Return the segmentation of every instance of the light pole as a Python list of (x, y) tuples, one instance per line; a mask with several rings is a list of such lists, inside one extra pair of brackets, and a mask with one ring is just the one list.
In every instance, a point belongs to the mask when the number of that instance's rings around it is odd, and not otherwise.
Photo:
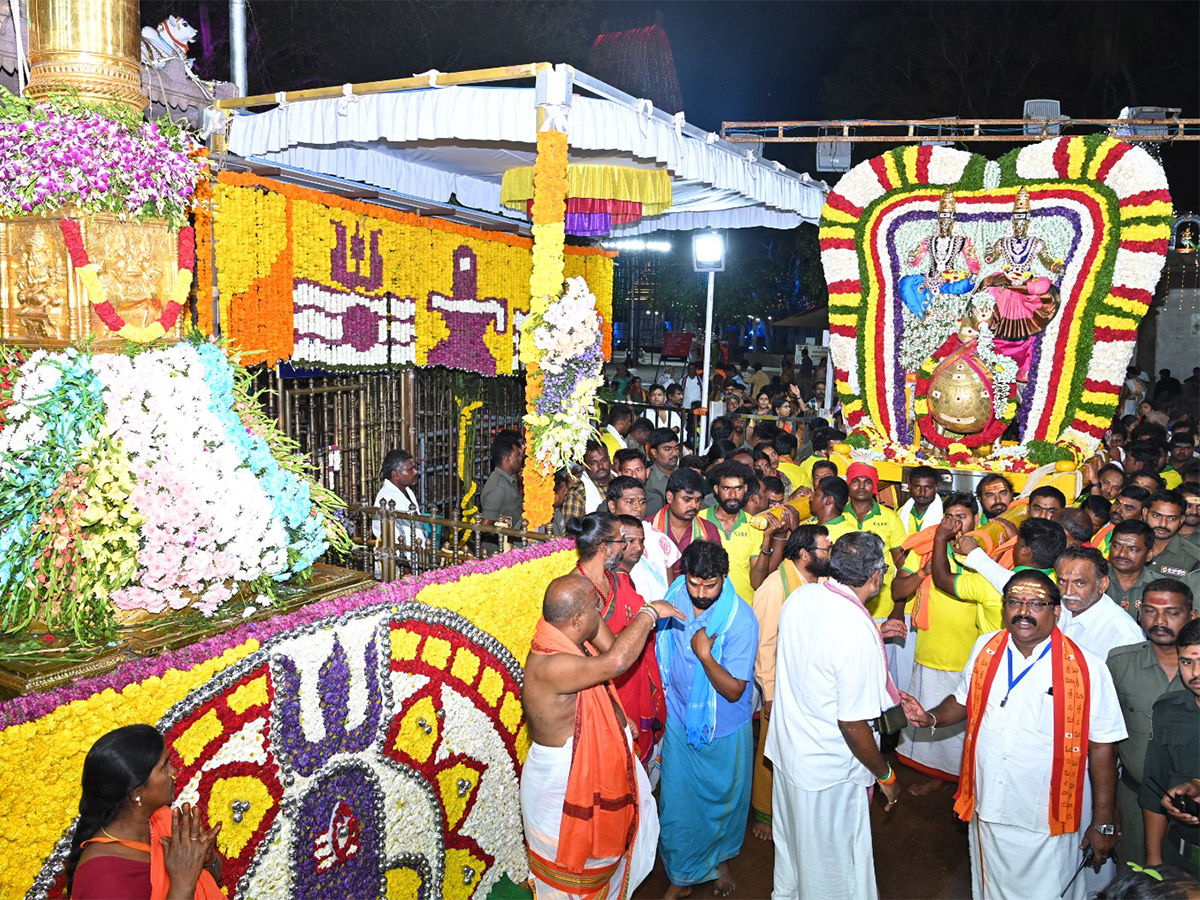
[(698, 451), (703, 452), (707, 446), (709, 428), (708, 415), (710, 370), (711, 362), (711, 339), (713, 316), (713, 302), (715, 273), (724, 270), (725, 256), (725, 246), (722, 234), (715, 231), (707, 231), (693, 235), (693, 259), (694, 271), (707, 273), (707, 294), (704, 341), (702, 385), (702, 403), (706, 414), (701, 419)]

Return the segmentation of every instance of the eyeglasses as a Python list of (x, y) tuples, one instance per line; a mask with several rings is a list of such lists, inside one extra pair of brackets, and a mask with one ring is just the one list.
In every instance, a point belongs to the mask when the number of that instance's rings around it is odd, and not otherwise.
[(1005, 609), (1012, 611), (1016, 611), (1026, 607), (1030, 612), (1038, 613), (1052, 606), (1057, 605), (1047, 601), (1031, 601), (1016, 599), (1009, 599), (1005, 598), (1002, 602)]
[(625, 537), (620, 539), (606, 539), (602, 541), (602, 543), (615, 544), (627, 544), (631, 541)]
[(883, 562), (876, 571), (878, 571), (886, 575), (889, 569), (889, 566), (887, 562)]

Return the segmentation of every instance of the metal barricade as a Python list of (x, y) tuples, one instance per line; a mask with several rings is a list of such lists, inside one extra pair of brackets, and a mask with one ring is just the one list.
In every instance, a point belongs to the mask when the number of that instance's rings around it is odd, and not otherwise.
[[(486, 525), (433, 515), (413, 514), (396, 510), (393, 501), (387, 501), (380, 506), (358, 505), (348, 510), (353, 528), (353, 567), (372, 573), (378, 580), (387, 582), (474, 560), (553, 539), (549, 533), (525, 531), (500, 525)], [(376, 524), (380, 527), (378, 535), (373, 531)]]

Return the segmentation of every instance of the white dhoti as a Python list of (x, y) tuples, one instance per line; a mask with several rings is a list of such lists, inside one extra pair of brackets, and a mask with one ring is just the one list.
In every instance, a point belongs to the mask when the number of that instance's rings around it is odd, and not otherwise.
[[(1070, 881), (1082, 858), (1079, 844), (1081, 837), (1078, 832), (1055, 836), (1018, 827), (985, 822), (976, 817), (970, 822), (969, 831), (973, 900), (1055, 900)], [(1072, 884), (1063, 900), (1084, 900), (1087, 894), (1082, 873)]]
[[(1116, 863), (1114, 857), (1110, 856), (1097, 872), (1090, 866), (1084, 869), (1079, 880), (1083, 881), (1086, 889), (1086, 896), (1090, 896), (1099, 891), (1115, 878), (1117, 874)], [(1092, 788), (1089, 768), (1085, 765), (1083, 787), (1079, 809), (1083, 810), (1080, 825), (1080, 841), (1083, 833), (1091, 823), (1092, 799)]]
[[(884, 642), (890, 674), (894, 683), (899, 690), (910, 693), (910, 685), (915, 661), (916, 633), (913, 628), (910, 614), (905, 613), (903, 619), (906, 631), (904, 638), (887, 638)], [(886, 619), (875, 619), (876, 623), (882, 626)]]
[[(961, 762), (966, 726), (966, 721), (947, 727), (938, 727), (932, 735), (929, 728), (916, 729), (907, 725), (900, 736), (897, 753), (905, 764), (929, 776), (955, 781), (961, 770)], [(913, 667), (909, 693), (917, 699), (925, 709), (932, 709), (956, 691), (962, 673), (929, 668), (917, 663)]]
[[(557, 854), (559, 833), (571, 764), (573, 740), (568, 740), (564, 747), (548, 747), (533, 742), (523, 767), (520, 784), (521, 811), (526, 840), (531, 850), (547, 860), (554, 860)], [(635, 754), (634, 767), (637, 777), (639, 824), (629, 863), (629, 896), (653, 869), (659, 833), (657, 809), (647, 777)], [(626, 861), (622, 858), (588, 859), (586, 870), (602, 870), (619, 862), (608, 881), (615, 898), (626, 875)], [(532, 872), (537, 900), (567, 900), (581, 895), (544, 882), (536, 870)]]
[(818, 791), (806, 791), (796, 786), (777, 769), (774, 774), (772, 796), (772, 828), (775, 856), (772, 900), (875, 900), (878, 896), (875, 875), (869, 815), (869, 797), (867, 787), (846, 782)]

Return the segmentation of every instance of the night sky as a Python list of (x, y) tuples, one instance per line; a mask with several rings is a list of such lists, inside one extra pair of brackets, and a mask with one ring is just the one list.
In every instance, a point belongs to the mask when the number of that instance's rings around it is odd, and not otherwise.
[[(1126, 104), (1182, 107), (1184, 117), (1200, 117), (1200, 4), (1189, 0), (1124, 2), (755, 2), (649, 2), (621, 0), (590, 2), (377, 2), (373, 0), (249, 0), (251, 28), (261, 40), (249, 51), (252, 93), (398, 77), (438, 67), (442, 71), (545, 60), (588, 68), (588, 47), (595, 34), (653, 24), (658, 11), (670, 40), (688, 121), (714, 131), (724, 120), (960, 116), (1019, 118), (1025, 98), (1059, 98), (1065, 116), (1112, 118)], [(1161, 148), (1178, 210), (1200, 210), (1200, 142)], [(227, 3), (198, 0), (141, 3), (143, 20), (157, 22), (167, 13), (181, 14), (195, 25), (205, 14), (218, 40), (227, 32)], [(975, 70), (964, 80), (928, 65), (938, 40), (969, 47), (966, 57)], [(835, 183), (839, 175), (816, 172), (811, 145), (768, 145), (767, 156)], [(896, 90), (884, 63), (906, 63), (920, 88)], [(216, 77), (228, 77), (227, 51), (220, 41), (209, 62)], [(958, 146), (994, 157), (1020, 145), (976, 143)], [(854, 163), (888, 149), (887, 145), (855, 145)]]

